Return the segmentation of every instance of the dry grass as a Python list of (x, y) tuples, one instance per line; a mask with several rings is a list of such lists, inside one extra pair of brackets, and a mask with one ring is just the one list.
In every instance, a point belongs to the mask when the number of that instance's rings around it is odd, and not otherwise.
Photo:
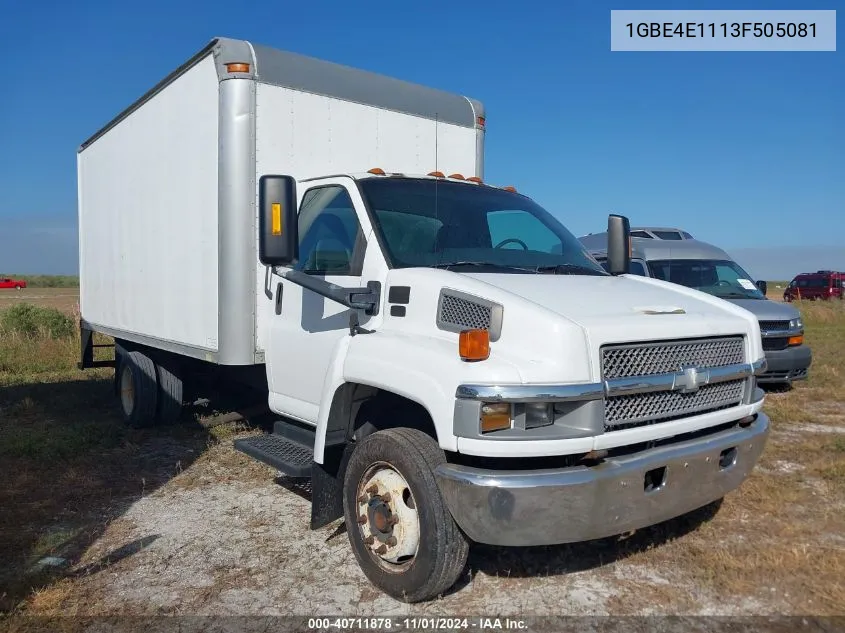
[(45, 307), (52, 307), (71, 314), (79, 301), (79, 289), (72, 287), (51, 288), (37, 287), (29, 287), (21, 290), (7, 289), (0, 289), (0, 311), (4, 310), (17, 303), (31, 303)]
[[(841, 395), (845, 390), (845, 303), (798, 303), (806, 325), (806, 340), (815, 353), (810, 379), (786, 393), (769, 393), (766, 408), (773, 421), (773, 433), (756, 472), (736, 493), (729, 495), (716, 519), (666, 547), (650, 550), (645, 557), (650, 564), (658, 561), (681, 567), (717, 595), (742, 595), (759, 599), (775, 597), (793, 612), (830, 615), (845, 613), (845, 514), (845, 416), (845, 406)], [(818, 432), (827, 428), (834, 432)]]

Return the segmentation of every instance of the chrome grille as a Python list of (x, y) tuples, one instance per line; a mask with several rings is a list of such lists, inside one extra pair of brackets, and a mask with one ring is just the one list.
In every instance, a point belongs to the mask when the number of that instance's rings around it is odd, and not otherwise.
[(790, 322), (785, 320), (773, 321), (768, 321), (760, 320), (759, 324), (761, 331), (765, 332), (772, 331), (779, 331), (788, 330)]
[(618, 378), (659, 374), (680, 371), (685, 365), (703, 368), (727, 366), (744, 362), (744, 342), (742, 336), (716, 338), (681, 341), (659, 342), (604, 346), (601, 352), (602, 375), (605, 380)]
[(739, 380), (705, 385), (693, 393), (683, 393), (676, 391), (665, 391), (612, 397), (605, 400), (605, 427), (607, 431), (619, 430), (619, 426), (632, 426), (650, 422), (666, 421), (695, 413), (699, 414), (722, 409), (741, 404), (744, 392), (745, 380)]
[(443, 293), (439, 319), (443, 323), (447, 323), (465, 328), (480, 329), (490, 329), (492, 321), (492, 308), (466, 299)]

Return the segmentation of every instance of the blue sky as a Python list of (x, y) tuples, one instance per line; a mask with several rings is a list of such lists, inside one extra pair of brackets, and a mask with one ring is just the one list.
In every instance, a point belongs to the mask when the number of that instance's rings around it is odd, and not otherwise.
[[(627, 214), (634, 224), (682, 225), (696, 236), (753, 258), (742, 262), (758, 277), (779, 278), (807, 269), (845, 267), (845, 53), (831, 53), (630, 53), (610, 52), (610, 9), (735, 9), (733, 2), (496, 2), (462, 4), (454, 2), (373, 3), (357, 2), (169, 2), (121, 3), (101, 1), (28, 3), (14, 0), (5, 4), (0, 29), (0, 57), (5, 71), (0, 116), (3, 125), (0, 176), (0, 270), (26, 272), (75, 272), (76, 146), (214, 36), (242, 38), (473, 96), (485, 102), (488, 116), (486, 181), (514, 185), (554, 212), (576, 235), (604, 229), (608, 211)], [(837, 2), (744, 2), (743, 9), (832, 9)]]

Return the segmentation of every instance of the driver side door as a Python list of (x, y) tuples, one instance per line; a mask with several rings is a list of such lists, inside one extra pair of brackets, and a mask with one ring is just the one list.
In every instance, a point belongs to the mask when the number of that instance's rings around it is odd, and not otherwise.
[[(314, 292), (274, 275), (272, 287), (283, 294), (276, 298), (277, 314), (272, 315), (266, 352), (270, 408), (277, 412), (316, 425), (326, 372), (334, 360), (339, 341), (349, 335), (349, 318), (351, 310)], [(344, 181), (313, 186), (302, 194), (298, 219), (299, 241), (299, 259), (292, 268), (344, 287), (358, 287), (362, 285), (366, 239), (356, 208), (357, 190)]]

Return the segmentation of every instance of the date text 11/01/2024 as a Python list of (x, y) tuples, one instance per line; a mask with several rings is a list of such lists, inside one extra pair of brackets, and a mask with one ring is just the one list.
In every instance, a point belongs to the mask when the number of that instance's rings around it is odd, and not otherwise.
[(680, 37), (693, 38), (718, 37), (729, 38), (753, 37), (780, 38), (795, 38), (816, 37), (816, 23), (790, 22), (751, 22), (717, 23), (689, 22), (685, 23), (667, 22), (626, 23), (629, 37), (652, 38), (667, 38)]

